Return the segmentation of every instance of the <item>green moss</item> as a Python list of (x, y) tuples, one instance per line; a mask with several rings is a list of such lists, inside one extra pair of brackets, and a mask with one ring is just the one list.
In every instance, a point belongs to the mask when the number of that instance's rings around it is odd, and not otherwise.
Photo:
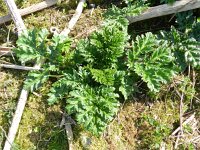
[(165, 103), (166, 102), (160, 102), (158, 101), (154, 103), (150, 109), (147, 108), (138, 119), (137, 124), (139, 130), (138, 131), (138, 137), (137, 135), (138, 141), (137, 148), (142, 149), (159, 149), (161, 145), (164, 141), (167, 147), (171, 148), (173, 147), (172, 143), (173, 143), (169, 137), (169, 136), (172, 132), (174, 128), (174, 123), (178, 122), (179, 116), (179, 104), (176, 102), (169, 101)]
[(62, 116), (61, 115), (61, 110), (59, 105), (51, 106), (48, 105), (46, 99), (48, 97), (44, 96), (47, 94), (49, 87), (47, 84), (46, 87), (42, 88), (39, 92), (38, 90), (38, 95), (31, 94), (28, 101), (25, 109), (23, 115), (19, 129), (16, 137), (15, 144), (21, 149), (19, 150), (38, 149), (44, 149), (55, 150), (66, 149), (67, 147), (67, 139), (64, 130), (59, 128), (59, 124)]
[(19, 73), (18, 71), (8, 70), (0, 70), (0, 128), (1, 126), (0, 133), (0, 150), (3, 145), (3, 143), (5, 139), (5, 135), (10, 125), (15, 109), (19, 94), (23, 80), (24, 77), (26, 73), (24, 72)]
[(3, 0), (0, 0), (0, 16), (6, 15), (8, 11), (7, 10), (6, 6)]

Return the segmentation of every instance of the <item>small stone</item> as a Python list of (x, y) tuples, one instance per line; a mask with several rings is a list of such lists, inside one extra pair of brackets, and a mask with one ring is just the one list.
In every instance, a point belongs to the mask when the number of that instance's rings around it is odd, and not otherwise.
[(89, 4), (90, 9), (91, 8), (95, 8), (96, 5), (94, 4)]
[(86, 148), (88, 148), (92, 143), (91, 138), (88, 137), (84, 135), (81, 137), (81, 142), (83, 147)]

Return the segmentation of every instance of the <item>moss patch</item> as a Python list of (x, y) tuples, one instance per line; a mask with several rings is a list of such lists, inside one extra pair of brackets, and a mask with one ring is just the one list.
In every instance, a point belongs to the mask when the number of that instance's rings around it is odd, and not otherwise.
[(67, 147), (67, 141), (65, 133), (63, 129), (59, 128), (60, 121), (62, 116), (60, 107), (59, 105), (49, 106), (47, 103), (46, 99), (47, 99), (46, 95), (48, 92), (49, 87), (47, 84), (46, 87), (42, 88), (41, 90), (37, 92), (39, 94), (31, 94), (27, 103), (26, 107), (24, 111), (23, 117), (21, 121), (17, 136), (16, 137), (15, 144), (21, 149), (19, 150), (36, 149), (45, 149), (43, 150), (50, 149), (62, 149), (66, 149)]
[[(74, 130), (77, 137), (74, 144), (75, 148), (76, 149), (105, 150), (109, 149), (110, 150), (121, 149), (119, 150), (126, 149), (148, 149), (150, 148), (157, 149), (154, 147), (157, 141), (157, 146), (161, 146), (162, 142), (166, 142), (166, 147), (171, 148), (173, 140), (172, 142), (168, 135), (173, 131), (174, 127), (174, 123), (176, 123), (178, 119), (178, 104), (174, 102), (170, 101), (166, 103), (161, 101), (155, 102), (151, 108), (143, 103), (131, 101), (126, 103), (114, 120), (110, 124), (104, 134), (100, 137), (95, 137), (83, 131), (79, 127), (77, 130), (77, 126)], [(152, 119), (158, 124), (153, 124), (149, 123), (149, 120), (143, 118), (145, 116)], [(160, 135), (155, 134), (159, 127), (162, 127)], [(89, 140), (88, 144), (84, 144), (84, 139)]]
[(0, 70), (0, 128), (1, 126), (0, 133), (0, 150), (5, 139), (5, 134), (7, 131), (11, 123), (12, 117), (15, 111), (15, 109), (18, 98), (21, 88), (22, 83), (26, 72), (21, 72), (10, 70)]

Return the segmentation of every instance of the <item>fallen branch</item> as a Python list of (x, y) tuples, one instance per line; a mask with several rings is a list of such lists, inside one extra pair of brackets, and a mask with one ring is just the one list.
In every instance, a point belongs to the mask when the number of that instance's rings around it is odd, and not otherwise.
[(153, 7), (149, 8), (148, 10), (141, 14), (137, 16), (128, 16), (127, 19), (128, 19), (130, 24), (136, 22), (149, 19), (152, 18), (163, 16), (176, 13), (185, 11), (195, 9), (200, 7), (200, 0), (180, 0), (182, 1), (177, 1), (172, 5), (170, 5), (166, 4)]
[[(57, 2), (57, 0), (47, 0), (45, 1), (44, 1), (40, 3), (36, 4), (26, 8), (19, 10), (20, 15), (23, 16), (30, 14), (34, 12), (36, 12), (52, 6), (56, 4)], [(0, 17), (0, 25), (4, 23), (8, 22), (12, 20), (12, 18), (10, 14), (7, 15), (2, 17)]]
[(30, 71), (33, 70), (42, 70), (40, 68), (30, 67), (24, 66), (14, 65), (4, 64), (0, 64), (0, 67), (5, 68), (13, 69), (22, 70)]

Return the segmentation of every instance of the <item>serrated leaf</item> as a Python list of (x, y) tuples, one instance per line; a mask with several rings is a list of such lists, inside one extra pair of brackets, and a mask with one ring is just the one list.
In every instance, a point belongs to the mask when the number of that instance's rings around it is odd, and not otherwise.
[(102, 70), (98, 69), (94, 69), (90, 68), (90, 71), (92, 75), (92, 77), (95, 81), (105, 85), (112, 85), (114, 84), (116, 69), (104, 69)]
[(93, 68), (98, 69), (115, 68), (118, 61), (118, 58), (122, 56), (124, 52), (124, 51), (128, 38), (127, 32), (125, 32), (121, 30), (116, 27), (110, 28), (111, 27), (106, 27), (102, 29), (93, 33), (89, 38), (85, 40), (81, 40), (78, 44), (77, 48), (75, 52), (75, 58), (80, 59), (79, 63), (84, 64), (89, 64)]
[(46, 55), (46, 43), (48, 32), (46, 29), (39, 30), (35, 29), (25, 32), (23, 32), (18, 39), (16, 43), (17, 44), (17, 48), (14, 49), (14, 51), (19, 59), (20, 61), (24, 63), (28, 61), (35, 60), (39, 61), (40, 59), (45, 57)]
[(73, 56), (73, 52), (69, 50), (71, 45), (71, 39), (68, 38), (64, 36), (60, 35), (54, 35), (51, 41), (51, 43), (49, 47), (48, 48), (48, 55), (49, 59), (48, 57), (50, 63), (48, 64), (52, 65), (56, 65), (58, 66), (57, 68), (62, 66), (63, 68), (65, 65), (69, 65), (71, 63)]
[(26, 89), (30, 89), (31, 91), (31, 92), (35, 90), (39, 89), (39, 87), (41, 87), (49, 78), (49, 71), (47, 70), (48, 71), (44, 70), (46, 71), (35, 71), (29, 72), (27, 79), (25, 81), (25, 87)]
[(48, 103), (51, 105), (58, 102), (60, 100), (72, 90), (81, 84), (81, 76), (79, 76), (77, 72), (74, 70), (70, 71), (69, 71), (64, 74), (64, 77), (63, 77), (54, 83), (53, 84), (50, 90), (50, 93), (48, 94), (49, 98), (48, 99)]
[(148, 87), (151, 91), (158, 92), (162, 84), (165, 84), (170, 81), (171, 78), (176, 74), (177, 70), (175, 66), (173, 66), (174, 57), (172, 52), (171, 51), (167, 42), (157, 39), (157, 37), (151, 33), (145, 33), (147, 34), (136, 37), (136, 41), (133, 44), (133, 50), (130, 52), (128, 52), (128, 67), (134, 68), (135, 73), (136, 73), (143, 78), (141, 79), (146, 82)]
[[(104, 130), (107, 124), (113, 117), (118, 110), (119, 104), (117, 100), (116, 99), (118, 96), (118, 94), (115, 94), (114, 91), (116, 89), (103, 86), (95, 88), (92, 88), (88, 86), (78, 86), (77, 89), (70, 92), (69, 95), (70, 96), (67, 101), (67, 105), (66, 108), (69, 114), (74, 113), (75, 113), (78, 123), (83, 125), (86, 129), (92, 132), (93, 134), (98, 135)], [(73, 105), (76, 104), (78, 105)]]

